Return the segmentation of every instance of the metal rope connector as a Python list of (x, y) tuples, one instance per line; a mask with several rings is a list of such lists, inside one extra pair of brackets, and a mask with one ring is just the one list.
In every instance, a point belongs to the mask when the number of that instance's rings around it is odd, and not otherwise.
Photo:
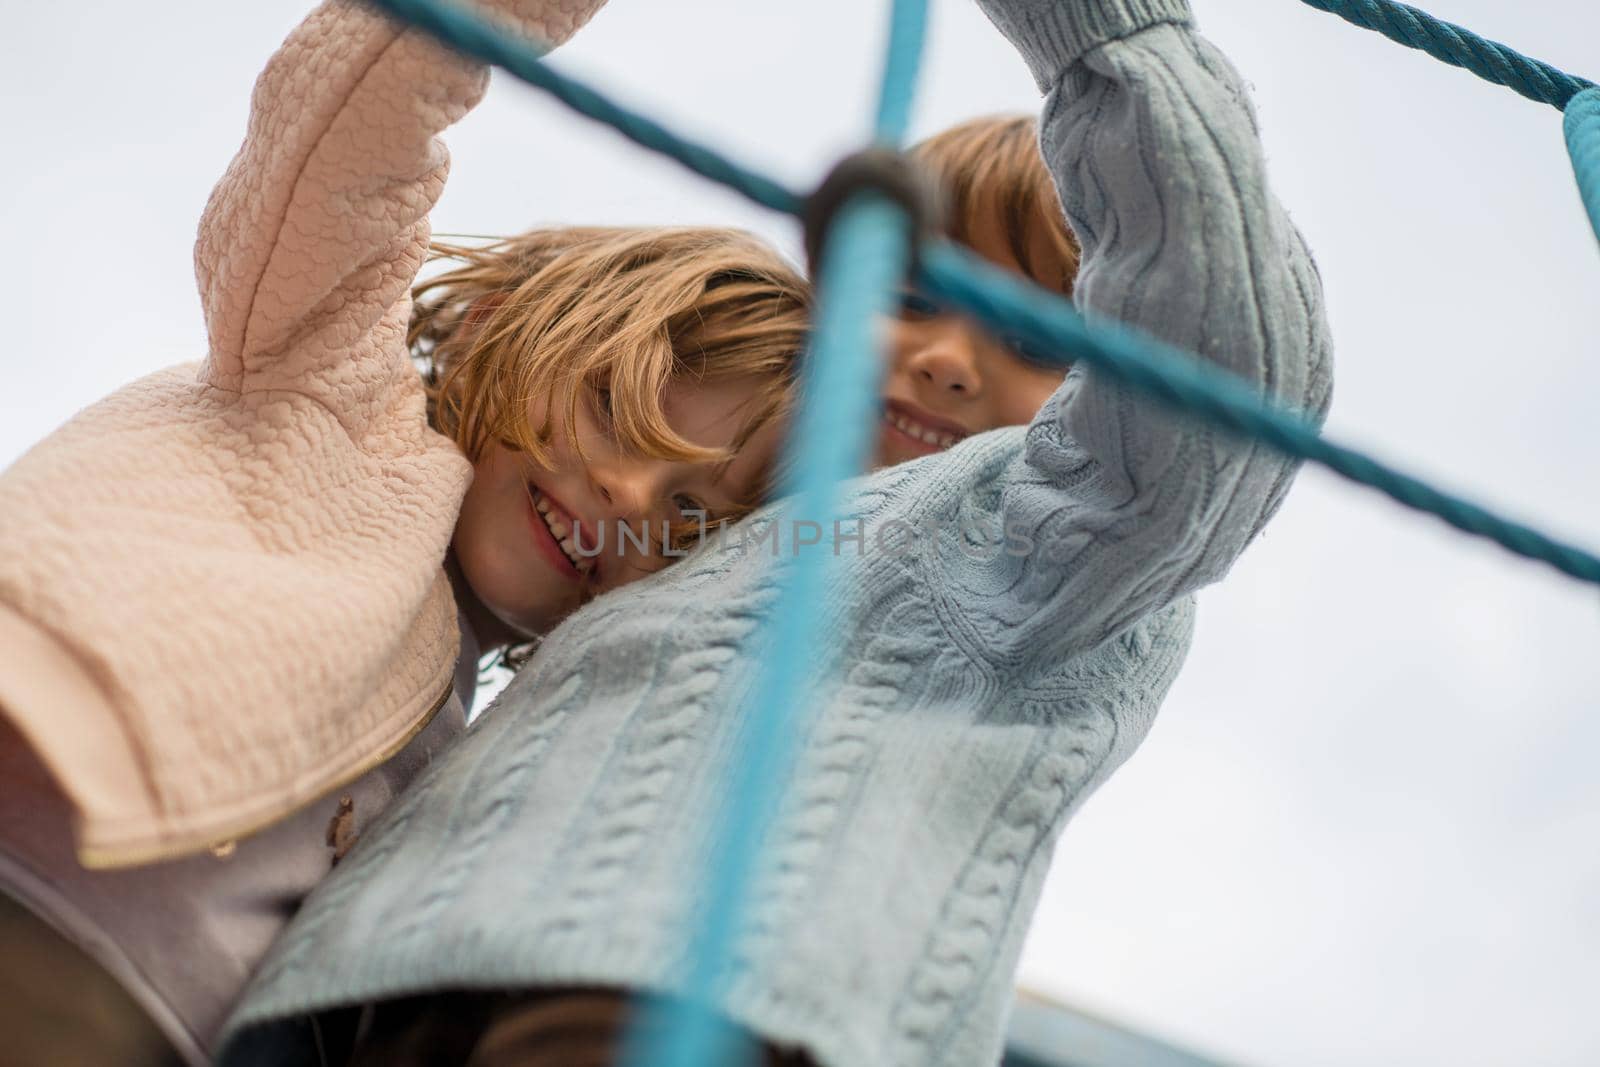
[(809, 271), (813, 278), (817, 278), (828, 230), (841, 207), (855, 194), (869, 191), (884, 197), (901, 207), (910, 223), (910, 274), (915, 272), (920, 246), (940, 230), (944, 213), (942, 193), (931, 175), (907, 156), (887, 147), (873, 146), (846, 156), (837, 163), (819, 185), (806, 199), (800, 212)]

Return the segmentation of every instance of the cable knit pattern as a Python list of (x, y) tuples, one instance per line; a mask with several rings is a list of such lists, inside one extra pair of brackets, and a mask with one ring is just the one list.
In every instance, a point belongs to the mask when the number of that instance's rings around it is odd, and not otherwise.
[(882, 731), (876, 729), (879, 720), (906, 699), (916, 700), (918, 685), (929, 676), (928, 662), (938, 650), (906, 634), (928, 633), (928, 620), (910, 617), (907, 604), (900, 603), (881, 620), (886, 632), (869, 633), (860, 660), (851, 666), (834, 700), (842, 713), (825, 719), (807, 748), (779, 825), (781, 832), (769, 843), (766, 862), (770, 868), (754, 896), (759, 905), (747, 921), (748, 953), (758, 957), (767, 941), (780, 936), (803, 911), (814, 877), (831, 866), (825, 855), (840, 846), (854, 791), (862, 785), (864, 769), (881, 756)]
[(1024, 876), (1042, 879), (1047, 864), (1038, 860), (1053, 844), (1068, 815), (1141, 739), (1181, 664), (1192, 626), (1192, 599), (1148, 618), (1076, 663), (1076, 671), (1057, 673), (1044, 689), (1018, 692), (1006, 716), (1051, 724), (1050, 730), (1038, 732), (1027, 760), (976, 839), (978, 844), (942, 903), (940, 915), (930, 927), (919, 962), (901, 991), (893, 1016), (900, 1044), (889, 1061), (896, 1064), (966, 1064), (989, 1052), (975, 1043), (970, 1014), (995, 1015), (1009, 996), (1009, 972), (994, 976), (1004, 951), (1019, 951), (1005, 936), (1019, 937), (1023, 930), (1008, 925), (1021, 895), (1039, 891)]
[[(868, 534), (865, 552), (845, 543), (822, 591), (825, 613), (790, 785), (761, 856), (720, 1009), (774, 1043), (804, 1046), (823, 1067), (915, 1067), (995, 1062), (1014, 968), (1055, 840), (1072, 813), (1139, 745), (1190, 647), (1196, 590), (1220, 578), (1281, 503), (1296, 468), (1280, 456), (1149, 405), (1077, 367), (1029, 427), (976, 435), (945, 452), (850, 482), (843, 511), (873, 524), (940, 522), (943, 532), (901, 557)], [(316, 1062), (303, 1019), (326, 1006), (441, 988), (597, 984), (672, 991), (683, 976), (684, 938), (718, 805), (739, 801), (724, 795), (753, 685), (767, 595), (783, 564), (756, 541), (747, 553), (709, 547), (677, 566), (594, 602), (569, 620), (498, 703), (416, 784), (410, 807), (433, 814), (373, 835), (309, 903), (233, 1020), (227, 1064)], [(1041, 144), (1085, 253), (1077, 296), (1087, 316), (1125, 320), (1227, 368), (1272, 396), (1321, 417), (1330, 399), (1330, 349), (1319, 282), (1303, 243), (1269, 190), (1253, 117), (1239, 76), (1193, 29), (1183, 0), (979, 0), (1047, 87)], [(529, 747), (529, 726), (553, 714), (546, 678), (582, 668), (586, 687), (530, 773), (513, 781), (483, 755)], [(997, 518), (1035, 542), (1027, 552), (963, 553), (958, 521)], [(515, 811), (483, 835), (445, 818), (467, 796), (483, 811)], [(771, 507), (742, 524), (754, 532), (777, 511)]]
[[(580, 817), (565, 836), (553, 866), (565, 874), (561, 884), (522, 895), (544, 915), (545, 936), (558, 937), (605, 919), (612, 911), (615, 898), (635, 873), (641, 851), (650, 843), (650, 831), (662, 821), (661, 807), (674, 799), (680, 782), (693, 773), (694, 735), (712, 706), (710, 699), (720, 680), (776, 595), (769, 582), (709, 613), (685, 612), (664, 631), (652, 626), (646, 633), (664, 640), (643, 662), (658, 665), (659, 673), (638, 692), (643, 698), (625, 722), (623, 734), (591, 790)], [(675, 639), (678, 632), (695, 635), (681, 647)]]
[[(426, 215), (441, 191), (449, 157), (436, 135), (481, 99), (488, 72), (348, 0), (333, 0), (314, 11), (273, 57), (257, 82), (245, 141), (206, 206), (194, 255), (210, 345), (204, 364), (179, 366), (139, 381), (81, 413), (0, 475), (0, 644), (13, 654), (0, 669), (0, 704), (75, 802), (81, 857), (97, 865), (173, 856), (261, 828), (390, 756), (446, 697), (458, 650), (453, 599), (441, 566), (471, 469), (457, 449), (426, 426), (422, 388), (404, 346), (410, 287), (429, 240)], [(558, 42), (582, 24), (601, 0), (501, 0), (493, 5), (521, 31)]]

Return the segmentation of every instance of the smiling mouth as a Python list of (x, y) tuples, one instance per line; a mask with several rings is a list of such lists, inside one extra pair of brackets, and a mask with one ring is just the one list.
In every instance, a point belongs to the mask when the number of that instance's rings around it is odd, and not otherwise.
[(577, 534), (577, 524), (569, 520), (565, 512), (533, 484), (528, 482), (527, 487), (535, 512), (563, 556), (581, 576), (593, 576), (596, 560), (592, 557), (586, 557), (578, 553), (575, 541)]
[(884, 424), (900, 432), (914, 443), (935, 451), (948, 449), (968, 435), (963, 432), (953, 432), (946, 429), (928, 426), (892, 403), (884, 408), (882, 416)]

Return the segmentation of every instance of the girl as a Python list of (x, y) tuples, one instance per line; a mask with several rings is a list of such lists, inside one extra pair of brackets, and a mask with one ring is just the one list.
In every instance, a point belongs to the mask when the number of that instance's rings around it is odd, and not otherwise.
[[(195, 255), (211, 345), (206, 360), (148, 377), (80, 414), (0, 477), (0, 891), (0, 934), (52, 956), (55, 930), (87, 953), (69, 968), (34, 968), (35, 956), (0, 952), (0, 964), (29, 997), (6, 1004), (25, 1023), (7, 1039), (39, 1038), (53, 1008), (63, 1028), (43, 1040), (91, 1041), (98, 1062), (138, 1062), (139, 1053), (104, 1044), (139, 1027), (95, 1029), (61, 1007), (105, 971), (133, 997), (120, 1018), (145, 1017), (190, 1062), (200, 1063), (244, 977), (304, 893), (465, 719), (480, 653), (536, 638), (580, 604), (662, 565), (654, 549), (586, 560), (571, 547), (588, 527), (737, 514), (760, 496), (805, 329), (804, 282), (759, 242), (731, 231), (567, 229), (536, 232), (486, 249), (452, 249), (461, 266), (422, 286), (415, 316), (409, 288), (429, 246), (426, 214), (440, 192), (447, 158), (435, 136), (481, 98), (488, 72), (346, 0), (316, 10), (273, 57), (257, 83), (246, 141), (206, 207)], [(559, 42), (589, 18), (599, 0), (510, 0), (497, 6), (522, 31)], [(427, 388), (412, 361), (413, 350), (432, 364)], [(37, 1062), (63, 1062), (60, 1044)]]
[[(830, 654), (816, 659), (791, 782), (762, 854), (716, 1010), (778, 1055), (802, 1055), (822, 1067), (995, 1063), (1016, 960), (1056, 840), (1067, 819), (1143, 738), (1189, 647), (1196, 590), (1221, 578), (1282, 502), (1297, 465), (1277, 453), (1169, 413), (1080, 365), (1059, 381), (1020, 351), (913, 297), (890, 343), (878, 461), (896, 464), (847, 486), (846, 519), (814, 549), (841, 555), (824, 590)], [(379, 1049), (415, 995), (509, 989), (477, 1000), (480, 1026), (464, 1043), (481, 1064), (571, 1062), (563, 1035), (582, 1033), (593, 1062), (604, 1062), (628, 991), (669, 994), (682, 988), (684, 931), (695, 920), (709, 828), (725, 795), (751, 688), (779, 556), (749, 537), (757, 550), (710, 552), (569, 617), (476, 726), (422, 777), (284, 933), (241, 1004), (225, 1063), (306, 1062), (327, 1008), (379, 1001), (360, 1039)], [(1047, 93), (1038, 140), (1083, 256), (1074, 297), (1087, 316), (1126, 321), (1237, 373), (1261, 392), (1321, 418), (1330, 398), (1330, 346), (1318, 277), (1302, 241), (1271, 192), (1244, 84), (1224, 56), (1194, 32), (1187, 0), (979, 0)], [(1060, 290), (1066, 261), (1045, 217), (1055, 205), (1017, 195), (1003, 151), (976, 153), (965, 170), (967, 242)], [(973, 550), (962, 531), (1005, 528), (1005, 551)], [(610, 1026), (593, 1023), (596, 996), (611, 1010)], [(570, 997), (572, 1022), (549, 1010)]]

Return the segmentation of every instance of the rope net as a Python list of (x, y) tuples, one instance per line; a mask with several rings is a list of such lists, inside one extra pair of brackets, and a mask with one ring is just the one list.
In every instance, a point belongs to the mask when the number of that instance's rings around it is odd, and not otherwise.
[[(1089, 324), (1061, 297), (994, 268), (948, 241), (927, 237), (917, 249), (916, 283), (942, 303), (1020, 337), (1063, 364), (1078, 360), (1163, 405), (1333, 471), (1392, 500), (1584, 582), (1600, 585), (1600, 559), (1326, 437), (1305, 413), (1261, 397), (1255, 388), (1199, 358), (1123, 326)], [(806, 662), (821, 654), (815, 647), (824, 553), (798, 553), (781, 577), (770, 620), (755, 639), (764, 650), (756, 690), (760, 713), (745, 717), (732, 791), (742, 802), (725, 805), (715, 829), (704, 889), (686, 944), (687, 967), (676, 998), (647, 1009), (667, 1013), (649, 1045), (630, 1040), (622, 1061), (630, 1067), (699, 1067), (722, 1062), (727, 1033), (708, 1009), (725, 979), (746, 887), (786, 774), (795, 724), (807, 692)], [(878, 359), (861, 358), (873, 348), (871, 320), (888, 312), (911, 259), (912, 230), (901, 207), (875, 192), (853, 194), (832, 218), (817, 281), (817, 317), (795, 429), (785, 445), (788, 479), (779, 491), (793, 513), (820, 520), (836, 510), (839, 483), (862, 470), (875, 417)], [(474, 11), (446, 0), (367, 0), (371, 4), (466, 54), (503, 69), (638, 144), (771, 210), (800, 217), (806, 197), (548, 67), (539, 48), (520, 42)], [(1301, 0), (1307, 4), (1565, 111), (1565, 133), (1582, 201), (1600, 237), (1600, 88), (1413, 7), (1388, 0)], [(897, 147), (908, 124), (926, 25), (927, 0), (894, 0), (872, 142)]]

